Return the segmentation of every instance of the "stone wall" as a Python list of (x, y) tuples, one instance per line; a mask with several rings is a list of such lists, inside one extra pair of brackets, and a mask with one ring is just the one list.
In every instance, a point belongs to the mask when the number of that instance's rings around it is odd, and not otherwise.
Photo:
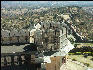
[(14, 30), (10, 31), (6, 30), (1, 30), (1, 42), (2, 44), (6, 44), (19, 43), (28, 43), (30, 39), (29, 36), (29, 31), (25, 30), (19, 30), (21, 31)]

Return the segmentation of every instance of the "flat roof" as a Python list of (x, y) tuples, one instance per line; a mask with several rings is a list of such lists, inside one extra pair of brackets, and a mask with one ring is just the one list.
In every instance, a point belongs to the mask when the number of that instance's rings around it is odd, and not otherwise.
[(25, 50), (23, 48), (28, 45), (30, 44), (25, 44), (23, 45), (17, 45), (19, 46), (15, 45), (11, 45), (7, 46), (5, 45), (6, 46), (1, 46), (1, 54), (4, 53), (14, 53), (19, 52), (23, 52)]

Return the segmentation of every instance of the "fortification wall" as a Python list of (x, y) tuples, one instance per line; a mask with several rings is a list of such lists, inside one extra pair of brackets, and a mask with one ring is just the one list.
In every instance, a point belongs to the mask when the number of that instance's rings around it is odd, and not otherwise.
[(29, 43), (30, 40), (29, 35), (29, 31), (25, 30), (19, 30), (21, 31), (13, 30), (12, 31), (6, 30), (1, 30), (1, 43), (3, 44), (7, 44), (20, 43)]

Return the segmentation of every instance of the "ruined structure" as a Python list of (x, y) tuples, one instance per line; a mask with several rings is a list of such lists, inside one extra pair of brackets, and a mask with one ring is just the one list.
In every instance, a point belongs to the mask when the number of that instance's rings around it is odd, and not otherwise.
[[(38, 66), (38, 64), (37, 63), (41, 64), (40, 65), (40, 68), (43, 70), (60, 70), (60, 66), (63, 65), (61, 64), (66, 62), (66, 56), (70, 50), (74, 48), (73, 46), (67, 38), (67, 37), (70, 32), (68, 31), (70, 31), (68, 26), (64, 23), (56, 22), (50, 22), (52, 23), (48, 22), (47, 23), (41, 22), (43, 23), (39, 23), (35, 25), (34, 24), (34, 28), (30, 30), (27, 31), (23, 30), (16, 31), (15, 29), (15, 31), (5, 32), (3, 31), (1, 32), (2, 44), (16, 44), (20, 43), (19, 44), (23, 43), (25, 44), (29, 44), (29, 47), (33, 48), (31, 50), (24, 53), (22, 51), (14, 53), (12, 56), (13, 56), (15, 53), (17, 57), (18, 55), (18, 57), (23, 55), (23, 61), (24, 59), (23, 63), (24, 61), (23, 65), (26, 61), (27, 60), (29, 61), (27, 64), (30, 62), (30, 64), (32, 64), (33, 67), (33, 63), (36, 64), (37, 64), (36, 66)], [(29, 56), (28, 59), (24, 58), (27, 56)], [(2, 57), (4, 57), (3, 55), (5, 54), (3, 53), (2, 52)], [(33, 47), (32, 44), (35, 44)], [(38, 67), (37, 70), (39, 70)], [(25, 45), (24, 47), (26, 47)], [(10, 52), (9, 54), (11, 54)], [(34, 70), (36, 70), (35, 68)], [(27, 54), (28, 53), (30, 54)], [(21, 58), (22, 60), (22, 57)]]

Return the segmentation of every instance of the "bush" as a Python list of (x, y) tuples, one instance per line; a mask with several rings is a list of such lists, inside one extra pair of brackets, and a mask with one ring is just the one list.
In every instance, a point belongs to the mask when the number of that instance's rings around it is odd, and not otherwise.
[(76, 61), (76, 59), (72, 59), (72, 61)]
[(75, 44), (74, 46), (76, 49), (77, 45), (77, 44)]
[(67, 39), (73, 44), (74, 43), (74, 39), (71, 37)]
[(89, 59), (93, 61), (93, 58)]
[(90, 63), (84, 63), (84, 66), (85, 64), (88, 68), (89, 64)]
[(84, 57), (87, 58), (88, 54), (84, 54)]

